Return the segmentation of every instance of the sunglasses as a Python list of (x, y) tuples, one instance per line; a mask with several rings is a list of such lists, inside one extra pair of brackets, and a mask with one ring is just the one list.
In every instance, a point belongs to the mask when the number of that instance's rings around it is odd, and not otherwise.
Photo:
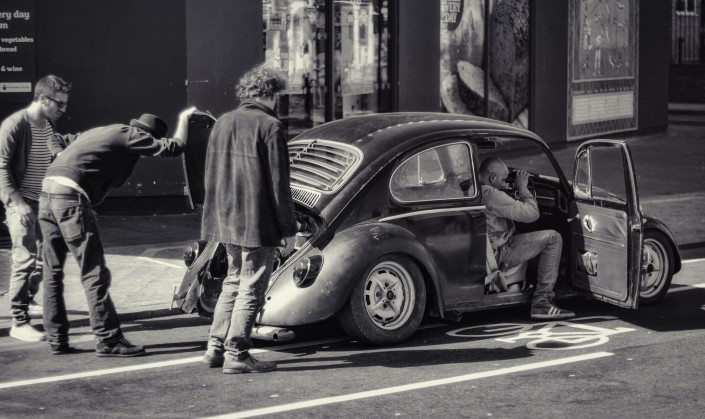
[(63, 109), (67, 107), (68, 103), (68, 101), (60, 101), (48, 96), (44, 96), (48, 99), (52, 101), (56, 104), (58, 109)]

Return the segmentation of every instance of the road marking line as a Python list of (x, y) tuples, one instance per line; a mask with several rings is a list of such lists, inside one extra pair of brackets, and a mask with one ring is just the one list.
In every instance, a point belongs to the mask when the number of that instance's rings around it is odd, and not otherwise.
[(700, 283), (702, 284), (697, 284), (691, 285), (692, 287), (699, 288), (705, 288), (705, 283)]
[(221, 418), (244, 418), (262, 415), (280, 413), (295, 410), (380, 396), (433, 387), (503, 375), (527, 371), (606, 357), (615, 355), (608, 352), (598, 352), (589, 354), (533, 363), (483, 372), (469, 374), (453, 377), (409, 384), (392, 387), (337, 396), (328, 397), (264, 408), (256, 409), (210, 417), (210, 419)]
[(699, 259), (690, 259), (684, 260), (683, 259), (682, 264), (689, 263), (696, 263), (705, 261), (705, 258), (701, 258)]
[[(56, 382), (114, 374), (158, 368), (197, 362), (201, 362), (202, 356), (181, 359), (122, 367), (99, 370), (41, 378), (0, 383), (0, 389), (4, 389)], [(275, 352), (302, 347), (322, 345), (350, 340), (349, 337), (334, 338), (279, 346), (269, 349), (254, 349), (249, 352), (254, 353), (258, 353)]]
[(162, 265), (179, 269), (185, 269), (185, 266), (182, 266), (165, 262), (148, 257), (140, 256), (137, 258), (140, 259), (158, 264)]
[(700, 199), (705, 198), (705, 194), (699, 192), (694, 193), (676, 194), (671, 195), (657, 196), (648, 198), (640, 199), (640, 203), (650, 205), (664, 203), (686, 201), (696, 200)]

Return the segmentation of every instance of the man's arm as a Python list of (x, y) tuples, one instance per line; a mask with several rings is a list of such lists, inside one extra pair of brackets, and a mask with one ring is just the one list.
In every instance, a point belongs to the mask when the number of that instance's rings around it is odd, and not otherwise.
[(534, 198), (527, 188), (519, 189), (518, 191), (519, 199), (515, 199), (500, 190), (493, 188), (483, 188), (483, 194), (486, 194), (486, 204), (487, 210), (497, 216), (510, 219), (514, 221), (528, 223), (538, 220), (539, 216), (538, 206)]
[(58, 155), (61, 152), (77, 138), (80, 134), (65, 134), (54, 133), (47, 141), (47, 145), (49, 149), (52, 159), (55, 159)]
[(194, 106), (181, 112), (179, 116), (179, 120), (176, 132), (174, 138), (155, 138), (146, 132), (139, 130), (135, 130), (133, 135), (128, 140), (128, 147), (137, 154), (145, 156), (172, 157), (177, 157), (183, 152), (186, 146), (189, 120), (190, 117), (196, 109)]
[(296, 220), (294, 214), (294, 206), (290, 188), (290, 172), (288, 148), (286, 143), (286, 139), (281, 129), (277, 129), (265, 143), (267, 149), (268, 159), (268, 165), (270, 173), (272, 197), (276, 213), (275, 214), (280, 231), (285, 238), (290, 238), (296, 235), (297, 229)]
[(6, 205), (12, 202), (24, 202), (19, 193), (18, 187), (15, 183), (12, 173), (12, 161), (15, 155), (18, 133), (16, 125), (12, 126), (12, 124), (4, 123), (0, 127), (0, 200)]

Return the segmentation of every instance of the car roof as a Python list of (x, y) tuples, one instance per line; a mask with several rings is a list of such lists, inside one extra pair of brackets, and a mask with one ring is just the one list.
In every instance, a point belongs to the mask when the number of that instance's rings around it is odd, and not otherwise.
[(392, 161), (401, 153), (408, 151), (424, 143), (429, 135), (459, 131), (481, 134), (485, 132), (490, 136), (500, 135), (520, 136), (534, 140), (547, 147), (540, 138), (531, 132), (505, 122), (474, 116), (444, 113), (412, 112), (400, 112), (357, 116), (331, 122), (315, 127), (299, 135), (290, 141), (290, 151), (292, 142), (300, 142), (332, 141), (358, 148), (365, 155), (362, 164), (349, 181), (337, 193), (320, 195), (310, 204), (322, 211), (322, 215), (329, 220), (337, 215), (352, 197), (356, 195), (360, 188), (380, 170)]
[(317, 139), (322, 140), (336, 141), (358, 147), (367, 155), (379, 155), (399, 144), (399, 138), (409, 139), (443, 131), (464, 130), (488, 131), (494, 134), (499, 133), (529, 137), (544, 143), (541, 139), (531, 132), (505, 122), (475, 116), (444, 113), (420, 112), (398, 112), (357, 116), (331, 122), (315, 127), (295, 137), (292, 141)]

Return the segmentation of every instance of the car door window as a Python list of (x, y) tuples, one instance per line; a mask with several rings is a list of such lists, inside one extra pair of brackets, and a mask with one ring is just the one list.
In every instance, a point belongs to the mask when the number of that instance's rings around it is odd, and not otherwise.
[(471, 153), (469, 145), (464, 143), (455, 143), (446, 145), (435, 147), (414, 155), (401, 163), (393, 173), (390, 184), (390, 191), (393, 198), (400, 202), (410, 202), (461, 199), (475, 196), (476, 188), (473, 173)]
[(623, 169), (622, 153), (618, 147), (604, 147), (602, 148), (592, 148), (581, 152), (576, 161), (577, 166), (574, 190), (576, 197), (586, 199), (593, 199), (613, 202), (619, 204), (625, 204), (627, 199), (626, 182)]

